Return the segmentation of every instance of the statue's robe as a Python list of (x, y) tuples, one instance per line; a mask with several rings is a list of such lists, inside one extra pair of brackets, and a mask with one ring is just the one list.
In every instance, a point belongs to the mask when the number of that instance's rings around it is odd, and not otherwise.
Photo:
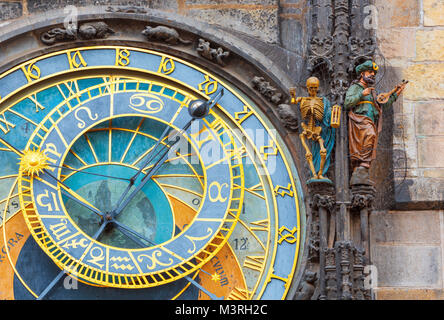
[[(335, 129), (331, 127), (331, 116), (332, 108), (331, 104), (328, 99), (324, 97), (323, 99), (324, 109), (324, 113), (322, 121), (316, 121), (316, 126), (321, 126), (322, 130), (321, 132), (321, 136), (324, 141), (324, 146), (327, 152), (326, 159), (323, 170), (322, 175), (325, 176), (329, 168), (331, 161), (330, 162), (331, 155), (335, 142)], [(321, 159), (320, 154), (320, 147), (318, 142), (312, 142), (312, 146), (313, 162), (316, 172), (319, 172)]]
[(357, 82), (350, 87), (347, 92), (344, 104), (345, 110), (349, 111), (349, 123), (348, 127), (349, 135), (349, 150), (351, 161), (359, 164), (366, 163), (370, 164), (376, 157), (376, 151), (379, 134), (381, 130), (382, 118), (381, 120), (382, 112), (381, 107), (386, 108), (391, 107), (398, 97), (396, 93), (393, 93), (385, 104), (377, 104), (373, 95), (363, 96), (364, 87), (361, 83)]

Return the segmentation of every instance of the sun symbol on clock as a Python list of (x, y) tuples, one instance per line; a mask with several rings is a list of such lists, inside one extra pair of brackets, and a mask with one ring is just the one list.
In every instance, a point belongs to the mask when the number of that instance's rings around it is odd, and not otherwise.
[(49, 168), (48, 161), (49, 159), (45, 153), (38, 149), (36, 150), (28, 150), (24, 151), (22, 155), (19, 159), (20, 159), (19, 165), (21, 166), (23, 173), (29, 176), (39, 175), (45, 169)]

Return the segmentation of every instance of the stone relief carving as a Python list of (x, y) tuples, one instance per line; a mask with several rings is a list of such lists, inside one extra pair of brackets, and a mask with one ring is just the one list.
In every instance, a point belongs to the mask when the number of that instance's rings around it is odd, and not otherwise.
[(228, 57), (229, 57), (230, 53), (229, 51), (225, 51), (223, 48), (219, 47), (217, 49), (211, 48), (210, 43), (211, 42), (206, 41), (203, 39), (199, 39), (199, 42), (196, 50), (197, 50), (198, 54), (207, 59), (211, 61), (213, 61), (222, 66), (225, 66), (226, 64), (224, 60)]
[(107, 12), (126, 13), (148, 13), (148, 12), (145, 8), (132, 6), (126, 7), (117, 7), (117, 8), (109, 6), (105, 11)]
[(255, 76), (252, 81), (253, 87), (255, 89), (263, 96), (269, 101), (275, 104), (277, 104), (281, 102), (282, 98), (282, 93), (279, 93), (277, 89), (275, 87), (271, 86), (269, 82), (266, 81), (263, 77)]
[(64, 42), (68, 41), (81, 40), (102, 39), (107, 37), (110, 35), (116, 33), (104, 22), (93, 22), (91, 23), (86, 23), (81, 25), (78, 29), (74, 28), (70, 29), (62, 28), (53, 28), (48, 31), (41, 34), (40, 38), (43, 43), (47, 45), (52, 45), (58, 42)]
[(277, 108), (277, 112), (283, 125), (290, 131), (296, 132), (298, 129), (298, 121), (296, 113), (291, 107), (290, 105), (286, 104), (279, 104)]
[(164, 42), (168, 44), (173, 45), (182, 44), (187, 45), (192, 43), (192, 41), (185, 40), (181, 38), (179, 34), (175, 29), (164, 26), (158, 26), (154, 27), (146, 26), (142, 33), (147, 39), (147, 40)]

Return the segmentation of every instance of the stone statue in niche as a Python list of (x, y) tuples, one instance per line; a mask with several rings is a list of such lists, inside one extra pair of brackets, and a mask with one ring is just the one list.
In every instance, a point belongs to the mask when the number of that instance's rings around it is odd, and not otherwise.
[(295, 104), (299, 104), (303, 122), (301, 123), (302, 131), (300, 138), (303, 146), (306, 152), (305, 156), (309, 166), (312, 176), (308, 183), (314, 180), (317, 181), (321, 180), (332, 184), (331, 180), (325, 177), (329, 168), (331, 155), (335, 141), (335, 128), (338, 128), (340, 124), (340, 115), (341, 109), (339, 105), (332, 106), (327, 97), (317, 97), (320, 82), (318, 78), (314, 77), (310, 77), (306, 83), (308, 93), (309, 97), (296, 97), (296, 88), (290, 88), (291, 103)]
[(351, 180), (351, 184), (366, 184), (369, 180), (369, 170), (372, 162), (376, 157), (376, 152), (379, 134), (382, 129), (382, 109), (391, 107), (403, 90), (408, 82), (404, 81), (389, 93), (380, 94), (377, 98), (374, 86), (375, 82), (375, 78), (379, 68), (373, 61), (369, 60), (354, 68), (359, 77), (355, 80), (347, 91), (344, 106), (348, 112), (349, 122), (348, 130), (349, 138), (349, 150), (352, 168), (353, 172)]

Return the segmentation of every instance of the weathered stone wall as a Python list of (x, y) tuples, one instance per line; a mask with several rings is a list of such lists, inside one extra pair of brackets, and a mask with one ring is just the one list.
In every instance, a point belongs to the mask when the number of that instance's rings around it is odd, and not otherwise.
[(179, 15), (179, 19), (183, 17), (195, 19), (200, 22), (205, 22), (212, 26), (235, 35), (270, 57), (274, 62), (294, 79), (296, 85), (307, 75), (301, 70), (302, 63), (307, 41), (306, 28), (306, 23), (308, 15), (308, 0), (139, 0), (56, 0), (52, 1), (40, 0), (12, 0), (8, 1), (0, 1), (0, 27), (14, 22), (27, 16), (46, 14), (52, 10), (65, 8), (72, 5), (78, 8), (103, 6), (110, 7), (112, 11), (134, 8), (133, 12), (140, 13), (149, 13), (152, 9)]
[(378, 25), (377, 34), (379, 47), (386, 60), (387, 69), (394, 72), (397, 79), (406, 79), (410, 81), (401, 99), (395, 106), (393, 112), (393, 162), (394, 170), (395, 208), (409, 211), (383, 211), (373, 213), (370, 220), (371, 226), (372, 260), (378, 271), (377, 299), (444, 299), (443, 274), (444, 224), (443, 220), (444, 180), (444, 90), (443, 82), (444, 68), (444, 0), (402, 0), (390, 1), (376, 0), (375, 4), (378, 10)]

